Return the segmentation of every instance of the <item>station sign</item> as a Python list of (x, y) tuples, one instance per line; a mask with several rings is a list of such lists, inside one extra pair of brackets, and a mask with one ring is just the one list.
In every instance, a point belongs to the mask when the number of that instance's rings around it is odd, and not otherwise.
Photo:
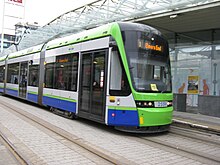
[(24, 1), (26, 0), (9, 0), (5, 1), (7, 5), (8, 4), (9, 4), (17, 6), (24, 6)]
[(8, 0), (8, 2), (18, 3), (22, 4), (22, 1), (24, 0)]
[(25, 6), (25, 0), (5, 0), (5, 4), (4, 15), (8, 17), (7, 20), (8, 18), (8, 23), (9, 25), (11, 21), (14, 25), (16, 20), (16, 22), (20, 22), (19, 21), (15, 19), (22, 19), (24, 18)]

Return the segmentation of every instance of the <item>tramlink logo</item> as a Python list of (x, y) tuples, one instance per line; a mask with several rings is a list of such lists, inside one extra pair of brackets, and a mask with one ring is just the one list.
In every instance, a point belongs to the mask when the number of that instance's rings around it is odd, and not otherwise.
[(145, 48), (158, 51), (162, 52), (162, 46), (156, 45), (150, 45), (149, 43), (145, 43)]

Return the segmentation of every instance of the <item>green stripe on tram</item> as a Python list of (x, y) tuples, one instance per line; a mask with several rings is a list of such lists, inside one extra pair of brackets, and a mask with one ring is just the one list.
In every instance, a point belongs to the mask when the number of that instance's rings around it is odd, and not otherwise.
[(8, 87), (6, 87), (6, 89), (18, 91), (18, 88)]
[(38, 95), (38, 92), (30, 91), (27, 92), (30, 94)]
[(136, 107), (132, 107), (118, 106), (108, 106), (108, 109), (119, 110), (126, 110), (133, 111), (131, 110), (136, 111), (137, 110)]
[(76, 100), (74, 99), (62, 97), (48, 94), (44, 94), (43, 96), (57, 99), (68, 101), (72, 102), (76, 102)]

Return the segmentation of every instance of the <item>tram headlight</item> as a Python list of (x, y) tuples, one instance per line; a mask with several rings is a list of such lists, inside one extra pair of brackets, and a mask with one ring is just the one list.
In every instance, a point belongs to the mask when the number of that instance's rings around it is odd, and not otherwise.
[(141, 102), (137, 102), (137, 106), (141, 106), (143, 104)]
[(153, 106), (153, 104), (154, 103), (150, 102), (149, 101), (148, 106), (152, 107), (150, 106)]
[(151, 101), (136, 101), (136, 106), (141, 108), (145, 108), (154, 107), (154, 103)]
[(159, 103), (152, 101), (136, 101), (136, 106), (140, 108), (152, 108), (157, 107), (155, 108), (160, 107), (168, 107), (173, 106), (173, 104), (172, 100), (168, 101), (162, 101), (162, 103), (166, 103), (162, 105), (164, 106), (160, 105), (156, 105)]

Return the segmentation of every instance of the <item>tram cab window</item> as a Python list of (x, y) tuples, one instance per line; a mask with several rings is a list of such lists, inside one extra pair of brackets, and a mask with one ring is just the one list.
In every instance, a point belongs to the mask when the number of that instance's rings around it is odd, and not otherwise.
[(111, 66), (110, 73), (110, 95), (127, 96), (131, 93), (131, 90), (129, 85), (128, 80), (123, 67), (122, 66), (122, 62), (119, 57), (118, 51), (112, 51), (111, 61), (110, 68)]
[(29, 78), (28, 85), (31, 86), (38, 87), (38, 83), (39, 71), (39, 65), (30, 65), (29, 68)]
[(4, 75), (5, 70), (5, 66), (0, 66), (0, 82), (3, 83), (4, 81), (4, 77), (5, 73)]
[(18, 84), (18, 80), (19, 68), (19, 63), (15, 63), (13, 64), (9, 64), (8, 66), (7, 79), (7, 83)]

